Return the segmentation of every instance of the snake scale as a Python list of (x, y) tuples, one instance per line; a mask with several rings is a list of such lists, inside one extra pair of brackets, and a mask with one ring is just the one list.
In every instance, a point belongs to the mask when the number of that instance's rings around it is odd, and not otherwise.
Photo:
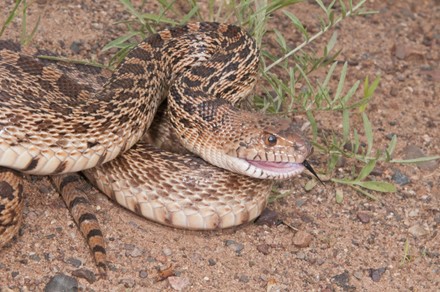
[[(89, 244), (99, 267), (105, 271), (105, 246), (101, 231), (86, 196), (79, 191), (83, 179), (76, 172), (81, 171), (92, 183), (113, 200), (142, 216), (166, 225), (192, 229), (215, 229), (238, 225), (256, 218), (264, 208), (273, 180), (290, 178), (310, 167), (305, 159), (312, 153), (312, 147), (291, 120), (238, 109), (235, 104), (252, 92), (257, 76), (259, 53), (255, 40), (239, 27), (225, 24), (201, 22), (170, 28), (149, 37), (130, 51), (123, 61), (101, 87), (73, 77), (57, 67), (7, 48), (0, 48), (0, 246), (9, 241), (17, 232), (20, 225), (24, 193), (21, 174), (50, 175)], [(182, 144), (185, 153), (173, 153), (141, 141), (137, 143), (152, 124), (159, 107), (163, 108), (163, 123), (154, 124), (148, 135), (166, 136), (158, 139), (171, 145)]]

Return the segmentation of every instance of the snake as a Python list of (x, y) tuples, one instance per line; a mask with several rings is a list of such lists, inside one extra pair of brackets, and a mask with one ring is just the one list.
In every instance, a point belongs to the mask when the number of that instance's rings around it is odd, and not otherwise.
[[(235, 25), (211, 22), (193, 22), (163, 30), (147, 38), (134, 47), (101, 86), (88, 80), (75, 77), (67, 71), (7, 47), (0, 47), (0, 246), (4, 245), (16, 235), (22, 221), (21, 214), (25, 191), (22, 180), (23, 174), (49, 175), (62, 196), (93, 251), (97, 264), (105, 269), (105, 247), (100, 229), (86, 196), (79, 191), (83, 179), (79, 171), (95, 186), (110, 198), (131, 211), (156, 222), (175, 227), (199, 230), (226, 228), (242, 224), (256, 218), (266, 205), (274, 180), (294, 178), (306, 168), (311, 169), (306, 159), (311, 155), (313, 148), (296, 124), (290, 119), (241, 109), (236, 105), (253, 92), (258, 75), (259, 51), (256, 41), (243, 29)], [(173, 147), (181, 150), (172, 152)]]

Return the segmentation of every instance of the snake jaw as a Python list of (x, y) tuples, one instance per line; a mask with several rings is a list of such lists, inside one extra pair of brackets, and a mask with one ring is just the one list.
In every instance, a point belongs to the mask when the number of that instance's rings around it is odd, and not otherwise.
[(260, 161), (246, 160), (249, 165), (249, 172), (251, 171), (256, 175), (260, 174), (260, 178), (281, 179), (285, 179), (290, 178), (299, 174), (302, 173), (305, 168), (302, 163), (280, 162), (274, 162)]

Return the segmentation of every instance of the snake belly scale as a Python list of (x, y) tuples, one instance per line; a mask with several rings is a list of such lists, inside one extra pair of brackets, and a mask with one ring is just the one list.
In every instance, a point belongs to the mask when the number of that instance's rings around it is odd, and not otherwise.
[[(54, 183), (63, 196), (77, 223), (94, 225), (81, 228), (94, 252), (97, 263), (105, 266), (105, 248), (96, 218), (87, 207), (87, 198), (68, 195), (77, 192), (78, 175), (73, 173), (82, 171), (90, 181), (113, 200), (142, 216), (163, 224), (192, 229), (211, 229), (228, 227), (241, 224), (257, 217), (265, 206), (273, 179), (288, 179), (302, 172), (304, 168), (303, 163), (312, 151), (311, 146), (290, 120), (237, 109), (234, 105), (252, 91), (257, 75), (259, 54), (255, 41), (238, 26), (215, 23), (191, 23), (165, 30), (148, 38), (133, 49), (104, 84), (100, 87), (75, 78), (55, 66), (45, 64), (34, 58), (0, 46), (0, 246), (9, 240), (18, 231), (24, 191), (17, 172), (53, 176)], [(183, 145), (189, 153), (172, 153), (143, 142), (136, 144), (151, 125), (160, 104), (165, 105), (165, 116), (174, 140), (168, 143)]]

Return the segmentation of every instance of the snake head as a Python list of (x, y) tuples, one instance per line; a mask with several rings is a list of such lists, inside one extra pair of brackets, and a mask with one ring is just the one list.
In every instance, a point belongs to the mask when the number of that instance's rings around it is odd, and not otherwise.
[(241, 137), (235, 141), (237, 146), (226, 153), (230, 158), (230, 162), (226, 168), (235, 172), (256, 178), (281, 179), (286, 179), (297, 175), (302, 172), (305, 168), (303, 164), (313, 151), (312, 147), (299, 128), (290, 120), (260, 115), (253, 113), (248, 116), (243, 118), (248, 122), (242, 123)]

